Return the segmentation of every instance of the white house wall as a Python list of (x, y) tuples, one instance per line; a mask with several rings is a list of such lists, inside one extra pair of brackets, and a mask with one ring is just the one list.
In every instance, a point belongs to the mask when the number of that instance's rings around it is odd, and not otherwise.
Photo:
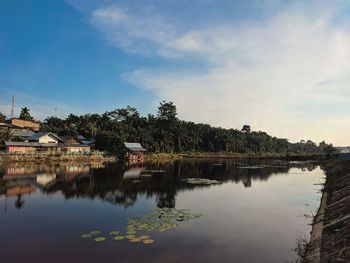
[(58, 142), (59, 141), (55, 138), (49, 135), (43, 135), (45, 136), (41, 136), (39, 139), (39, 143), (53, 143), (57, 144)]

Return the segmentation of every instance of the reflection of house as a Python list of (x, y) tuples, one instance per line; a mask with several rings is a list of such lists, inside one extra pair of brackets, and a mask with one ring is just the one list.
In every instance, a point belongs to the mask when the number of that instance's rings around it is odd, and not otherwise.
[(26, 120), (24, 120), (16, 118), (13, 118), (9, 121), (12, 126), (15, 126), (15, 128), (30, 129), (34, 131), (39, 131), (40, 124), (37, 122)]
[(48, 132), (38, 132), (27, 138), (26, 142), (5, 142), (7, 152), (12, 153), (23, 153), (40, 152), (59, 153), (63, 151), (69, 153), (86, 152), (90, 152), (90, 147), (85, 145), (79, 144), (67, 144), (60, 138), (56, 135), (52, 133)]
[(52, 182), (54, 182), (56, 178), (56, 174), (38, 174), (36, 178), (36, 181), (39, 185), (46, 186)]
[(126, 157), (127, 161), (132, 162), (144, 162), (144, 155), (146, 151), (147, 150), (143, 148), (140, 143), (134, 143), (124, 142), (124, 145), (126, 149)]
[(63, 167), (63, 170), (65, 174), (73, 174), (88, 173), (90, 171), (90, 167), (89, 166), (85, 164), (80, 164), (82, 165), (68, 165)]
[(137, 179), (141, 177), (141, 172), (146, 168), (142, 167), (143, 168), (136, 167), (138, 168), (132, 168), (124, 172), (123, 177), (123, 179)]
[(36, 191), (36, 187), (32, 185), (23, 185), (21, 186), (14, 186), (10, 187), (7, 189), (6, 194), (8, 196), (14, 196), (21, 195), (30, 194)]

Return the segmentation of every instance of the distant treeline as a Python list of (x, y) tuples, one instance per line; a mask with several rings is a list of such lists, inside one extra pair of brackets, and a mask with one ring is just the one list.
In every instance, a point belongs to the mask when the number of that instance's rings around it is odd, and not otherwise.
[(96, 148), (102, 150), (117, 154), (121, 152), (122, 144), (124, 141), (133, 142), (139, 142), (150, 152), (216, 152), (239, 153), (277, 153), (281, 154), (294, 153), (331, 153), (335, 150), (333, 146), (324, 142), (317, 144), (309, 140), (296, 143), (291, 143), (286, 139), (273, 137), (262, 131), (251, 131), (250, 125), (244, 125), (241, 130), (233, 129), (226, 129), (205, 124), (184, 121), (177, 118), (177, 110), (175, 105), (171, 102), (162, 101), (159, 105), (157, 115), (148, 114), (147, 117), (141, 115), (136, 109), (129, 106), (125, 108), (118, 109), (100, 114), (87, 114), (79, 116), (70, 114), (67, 118), (63, 119), (56, 117), (48, 117), (41, 126), (42, 130), (50, 131), (67, 138), (82, 135), (89, 139), (95, 139)]

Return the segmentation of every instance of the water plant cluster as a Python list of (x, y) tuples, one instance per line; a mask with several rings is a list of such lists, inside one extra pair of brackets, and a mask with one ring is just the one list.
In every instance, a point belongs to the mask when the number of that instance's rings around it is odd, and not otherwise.
[[(187, 209), (163, 208), (158, 208), (155, 212), (151, 214), (147, 214), (140, 218), (136, 218), (128, 219), (128, 223), (125, 230), (122, 235), (120, 231), (114, 230), (108, 233), (112, 240), (116, 241), (127, 240), (132, 243), (142, 243), (147, 245), (154, 243), (154, 239), (144, 232), (156, 231), (160, 232), (172, 230), (176, 229), (178, 225), (177, 222), (186, 221), (197, 218), (203, 216), (199, 214), (194, 214), (190, 213)], [(90, 238), (97, 242), (102, 242), (107, 240), (106, 237), (101, 235), (101, 231), (94, 230), (88, 233), (81, 235), (81, 238)]]
[(188, 184), (201, 185), (205, 185), (218, 184), (222, 183), (220, 181), (207, 179), (203, 178), (185, 178), (187, 179), (182, 179), (182, 181), (187, 182)]

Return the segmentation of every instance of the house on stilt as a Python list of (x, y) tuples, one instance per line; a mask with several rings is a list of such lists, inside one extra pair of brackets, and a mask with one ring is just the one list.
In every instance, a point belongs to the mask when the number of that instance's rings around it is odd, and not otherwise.
[(136, 143), (124, 142), (124, 145), (126, 150), (125, 157), (127, 162), (134, 163), (143, 163), (144, 161), (144, 157), (146, 150), (146, 149), (142, 147), (140, 143)]

